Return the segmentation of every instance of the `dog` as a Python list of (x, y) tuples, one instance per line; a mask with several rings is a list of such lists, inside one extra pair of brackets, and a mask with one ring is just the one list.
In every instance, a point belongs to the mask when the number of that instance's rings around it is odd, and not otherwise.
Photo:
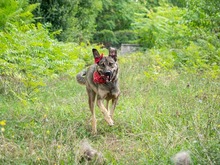
[[(109, 48), (109, 54), (108, 56), (104, 56), (97, 51), (97, 49), (92, 49), (92, 51), (94, 58), (95, 64), (91, 65), (87, 70), (84, 70), (77, 74), (76, 79), (78, 83), (86, 86), (86, 88), (88, 96), (89, 107), (92, 114), (91, 123), (92, 121), (92, 133), (95, 134), (97, 133), (97, 122), (95, 114), (95, 102), (97, 102), (97, 105), (100, 109), (104, 116), (104, 118), (109, 125), (112, 126), (114, 125), (113, 119), (113, 115), (120, 93), (118, 78), (119, 70), (117, 59), (117, 50), (114, 48)], [(109, 101), (112, 101), (112, 105), (110, 109), (109, 107)], [(106, 100), (106, 106), (104, 106), (104, 100)]]

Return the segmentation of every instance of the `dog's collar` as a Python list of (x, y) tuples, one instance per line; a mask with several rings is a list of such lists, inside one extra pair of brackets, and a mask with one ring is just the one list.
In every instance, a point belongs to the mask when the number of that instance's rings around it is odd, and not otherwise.
[(93, 74), (93, 82), (97, 84), (103, 84), (107, 82), (106, 79), (108, 78), (106, 76), (102, 75), (97, 71), (96, 70)]

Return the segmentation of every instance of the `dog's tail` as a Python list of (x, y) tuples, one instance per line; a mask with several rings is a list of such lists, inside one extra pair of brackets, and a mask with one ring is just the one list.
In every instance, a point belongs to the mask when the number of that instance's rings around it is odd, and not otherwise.
[(80, 72), (76, 75), (76, 79), (79, 84), (84, 85), (86, 84), (86, 75), (87, 71), (85, 70), (84, 70)]

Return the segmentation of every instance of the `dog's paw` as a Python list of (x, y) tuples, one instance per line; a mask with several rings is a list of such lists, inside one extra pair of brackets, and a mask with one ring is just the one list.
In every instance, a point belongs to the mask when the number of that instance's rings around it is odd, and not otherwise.
[(114, 122), (110, 116), (106, 117), (105, 118), (105, 119), (109, 125), (109, 126), (113, 126), (114, 124)]
[(97, 134), (97, 130), (92, 130), (92, 135), (96, 135)]

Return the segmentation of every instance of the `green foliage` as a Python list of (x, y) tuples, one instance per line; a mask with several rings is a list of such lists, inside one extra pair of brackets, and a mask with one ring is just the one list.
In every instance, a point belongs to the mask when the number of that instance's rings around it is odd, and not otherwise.
[(220, 11), (220, 5), (218, 1), (212, 0), (207, 1), (203, 0), (189, 0), (187, 8), (187, 15), (185, 15), (185, 20), (187, 20), (187, 24), (191, 27), (195, 29), (200, 29), (200, 28), (208, 31), (212, 31), (214, 33), (218, 33), (219, 35)]
[[(190, 150), (193, 164), (219, 164), (219, 114), (219, 78), (220, 72), (219, 11), (219, 2), (212, 0), (176, 0), (121, 1), (97, 0), (51, 1), (31, 0), (30, 3), (40, 3), (30, 5), (28, 0), (0, 0), (0, 7), (0, 145), (0, 164), (53, 164), (76, 164), (77, 146), (83, 138), (90, 139), (95, 147), (104, 154), (107, 164), (171, 164), (170, 158), (176, 153), (182, 150)], [(97, 113), (98, 123), (98, 136), (90, 135), (91, 127), (89, 120), (90, 113), (87, 107), (86, 89), (76, 84), (74, 75), (85, 66), (92, 63), (91, 50), (92, 46), (88, 44), (91, 40), (108, 45), (119, 44), (123, 42), (133, 43), (138, 42), (148, 50), (144, 53), (139, 52), (129, 56), (119, 57), (121, 95), (115, 114), (115, 126), (110, 128), (106, 124), (100, 113)], [(75, 41), (81, 44), (59, 42), (53, 38), (56, 34), (60, 40)], [(31, 15), (34, 10), (35, 18)], [(168, 2), (176, 6), (169, 6)], [(36, 22), (38, 19), (41, 23)]]
[[(220, 58), (219, 49), (220, 44), (218, 34), (219, 33), (210, 28), (212, 25), (217, 28), (215, 24), (216, 20), (210, 24), (203, 21), (200, 18), (198, 23), (192, 18), (189, 16), (193, 14), (189, 12), (189, 10), (193, 13), (194, 9), (173, 7), (167, 6), (157, 7), (155, 11), (150, 11), (146, 14), (139, 14), (140, 17), (136, 19), (136, 23), (133, 25), (137, 32), (139, 36), (139, 43), (143, 46), (147, 48), (154, 48), (149, 50), (149, 54), (155, 55), (155, 59), (160, 59), (158, 63), (160, 67), (168, 69), (174, 68), (183, 68), (189, 71), (203, 71), (210, 74), (215, 78), (219, 73), (219, 62)], [(208, 14), (202, 13), (207, 16), (205, 20), (210, 20), (212, 21), (211, 17), (208, 18)], [(200, 7), (202, 11), (202, 8), (205, 2), (204, 1)], [(192, 7), (197, 10), (198, 6)], [(199, 22), (204, 22), (204, 24), (200, 24)], [(218, 17), (213, 17), (216, 19)]]
[(99, 11), (101, 11), (102, 7), (102, 2), (99, 0), (82, 0), (84, 1), (80, 1), (76, 14), (76, 16), (75, 16), (78, 20), (77, 24), (75, 25), (78, 27), (79, 33), (77, 38), (79, 38), (79, 43), (83, 41), (89, 41), (92, 39), (92, 35), (95, 31), (96, 23), (96, 19)]
[[(32, 17), (23, 19), (23, 16), (29, 15), (35, 5), (27, 5), (23, 10), (22, 1), (15, 6), (14, 12), (9, 15), (7, 21), (4, 26), (4, 30), (0, 32), (0, 80), (0, 89), (2, 94), (12, 94), (21, 100), (31, 99), (38, 92), (40, 87), (44, 86), (44, 78), (56, 78), (59, 74), (73, 75), (81, 68), (85, 65), (86, 61), (90, 58), (91, 46), (83, 45), (83, 42), (80, 46), (74, 43), (65, 44), (52, 39), (46, 27), (38, 22), (37, 24), (27, 23), (32, 21)], [(19, 14), (16, 19), (11, 19), (11, 15)], [(4, 7), (2, 11), (6, 12), (11, 8)]]
[(53, 31), (61, 31), (61, 33), (57, 34), (57, 38), (62, 41), (73, 41), (78, 43), (85, 42), (89, 42), (96, 27), (95, 20), (99, 11), (102, 9), (102, 4), (103, 3), (98, 0), (76, 0), (72, 1), (68, 0), (59, 0), (49, 1), (35, 0), (31, 0), (31, 3), (36, 3), (36, 2), (40, 3), (40, 5), (38, 9), (34, 12), (35, 15), (42, 24), (50, 23), (52, 25), (50, 30)]
[(116, 31), (115, 34), (115, 35), (117, 39), (117, 45), (119, 46), (124, 43), (133, 44), (133, 43), (137, 43), (137, 39), (138, 40), (136, 32), (133, 30), (118, 30), (120, 31)]
[[(30, 92), (20, 87), (28, 88), (31, 92), (30, 83), (33, 87), (33, 91), (42, 85), (44, 76), (53, 77), (62, 74), (74, 75), (77, 66), (82, 67), (90, 58), (88, 55), (90, 51), (90, 47), (82, 42), (89, 43), (91, 41), (103, 44), (108, 47), (112, 45), (117, 46), (124, 42), (129, 43), (137, 43), (146, 48), (151, 48), (148, 53), (157, 60), (155, 66), (166, 69), (179, 68), (190, 71), (200, 71), (208, 73), (213, 77), (217, 77), (219, 70), (219, 63), (220, 59), (219, 48), (219, 28), (218, 24), (219, 12), (219, 4), (214, 1), (188, 1), (186, 6), (185, 1), (169, 2), (182, 8), (167, 5), (165, 1), (155, 1), (154, 10), (145, 10), (150, 1), (143, 2), (127, 1), (117, 1), (117, 3), (110, 1), (87, 1), (87, 2), (75, 0), (76, 1), (30, 1), (31, 3), (38, 2), (40, 4), (31, 4), (26, 0), (18, 1), (11, 0), (7, 1), (1, 1), (0, 6), (1, 19), (0, 26), (1, 30), (0, 34), (1, 58), (1, 80), (3, 93), (24, 93), (25, 98)], [(58, 35), (60, 39), (68, 41), (75, 41), (83, 44), (79, 45), (72, 43), (61, 43), (53, 39), (53, 35)], [(39, 23), (34, 23), (32, 12), (34, 11), (36, 20), (40, 20), (43, 24)], [(50, 33), (51, 29), (54, 33)], [(36, 84), (39, 80), (39, 85)], [(32, 79), (34, 83), (31, 83)]]
[(192, 42), (188, 45), (188, 46), (183, 49), (168, 49), (164, 47), (159, 49), (152, 49), (147, 52), (148, 56), (152, 58), (151, 68), (146, 72), (146, 76), (152, 78), (156, 78), (158, 73), (159, 73), (164, 70), (168, 70), (177, 69), (191, 73), (195, 73), (193, 74), (199, 73), (214, 78), (219, 78), (220, 73), (219, 60), (219, 50), (214, 47), (214, 46), (207, 43), (202, 46), (200, 44), (196, 44)]
[(4, 29), (6, 25), (6, 23), (9, 24), (17, 24), (18, 26), (21, 25), (21, 26), (31, 22), (33, 21), (33, 16), (32, 11), (39, 5), (37, 4), (29, 5), (28, 2), (28, 0), (22, 0), (18, 2), (19, 1), (13, 0), (4, 0), (0, 2), (0, 30)]
[(71, 27), (69, 26), (73, 26), (72, 22), (75, 23), (76, 23), (77, 20), (74, 17), (76, 10), (77, 4), (80, 3), (76, 0), (72, 1), (64, 0), (65, 1), (58, 0), (52, 1), (32, 0), (30, 0), (30, 3), (34, 4), (35, 3), (40, 3), (40, 4), (36, 10), (35, 9), (34, 14), (37, 20), (43, 24), (51, 24), (50, 30), (53, 32), (56, 31), (60, 31), (59, 33), (56, 34), (57, 38), (61, 39), (62, 38), (62, 34), (60, 32), (66, 31), (67, 31), (71, 28), (71, 30), (75, 31), (76, 29), (76, 27)]
[(140, 44), (144, 46), (149, 48), (154, 47), (170, 46), (171, 47), (179, 47), (183, 45), (187, 45), (189, 39), (185, 36), (191, 35), (190, 34), (189, 28), (185, 25), (184, 24), (181, 19), (186, 12), (186, 10), (175, 7), (163, 6), (165, 7), (160, 7), (156, 8), (157, 12), (152, 11), (148, 11), (148, 13), (146, 14), (139, 14), (139, 18), (138, 16), (136, 20), (136, 23), (133, 24), (134, 28), (138, 29), (137, 31), (139, 35), (140, 40)]
[(116, 2), (111, 1), (107, 0), (103, 0), (103, 9), (99, 14), (96, 19), (97, 19), (97, 31), (99, 31), (105, 29), (115, 31), (121, 30), (130, 29), (131, 26), (130, 26), (133, 21), (134, 16), (133, 12), (135, 12), (139, 6), (139, 4), (133, 1), (123, 0), (119, 0)]
[[(132, 32), (132, 28), (131, 24), (133, 23), (136, 16), (134, 13), (139, 13), (145, 10), (143, 6), (139, 3), (134, 1), (122, 0), (115, 2), (107, 0), (102, 0), (103, 8), (99, 13), (97, 16), (96, 21), (96, 26), (97, 24), (95, 35), (94, 33), (93, 41), (95, 42), (102, 43), (108, 47), (110, 45), (118, 46), (122, 43), (129, 43), (135, 40), (136, 40), (135, 32)], [(108, 38), (108, 37), (112, 37), (113, 38)], [(106, 40), (108, 40), (107, 44)]]
[(0, 2), (0, 29), (3, 29), (9, 17), (9, 15), (11, 15), (16, 9), (17, 5), (16, 1), (10, 0), (4, 0)]
[(94, 42), (99, 43), (101, 41), (100, 45), (101, 44), (103, 44), (107, 47), (108, 47), (112, 44), (116, 44), (117, 42), (117, 40), (115, 34), (114, 35), (113, 31), (107, 30), (103, 30), (99, 32), (97, 32), (94, 36)]
[[(86, 62), (78, 60), (79, 56), (81, 59), (88, 58), (87, 54), (89, 54), (91, 47), (85, 48), (76, 44), (66, 44), (60, 43), (50, 38), (48, 32), (43, 28), (41, 24), (38, 24), (37, 27), (33, 24), (21, 26), (20, 25), (19, 29), (15, 27), (10, 27), (11, 30), (6, 32), (2, 32), (0, 37), (1, 45), (3, 49), (1, 49), (1, 74), (4, 78), (4, 84), (12, 78), (19, 79), (16, 77), (20, 77), (17, 85), (9, 85), (12, 87), (18, 88), (21, 84), (19, 83), (23, 82), (23, 85), (29, 88), (32, 83), (33, 90), (37, 87), (30, 81), (34, 81), (39, 82), (39, 86), (41, 86), (43, 77), (56, 77), (56, 75), (65, 73), (69, 75), (74, 75), (78, 71), (77, 67), (82, 67)], [(21, 92), (17, 90), (13, 92)], [(28, 92), (24, 92), (27, 94)]]
[(122, 30), (113, 32), (113, 31), (104, 29), (106, 30), (103, 30), (95, 33), (93, 37), (93, 42), (103, 44), (107, 47), (113, 46), (120, 47), (121, 44), (124, 43), (136, 43), (137, 41), (137, 36), (135, 31), (131, 30)]
[(142, 5), (148, 9), (152, 9), (157, 6), (160, 6), (160, 3), (164, 3), (164, 0), (139, 0), (139, 1), (141, 4)]
[(188, 2), (190, 1), (187, 0), (168, 0), (169, 2), (170, 3), (175, 6), (182, 7), (186, 7)]

